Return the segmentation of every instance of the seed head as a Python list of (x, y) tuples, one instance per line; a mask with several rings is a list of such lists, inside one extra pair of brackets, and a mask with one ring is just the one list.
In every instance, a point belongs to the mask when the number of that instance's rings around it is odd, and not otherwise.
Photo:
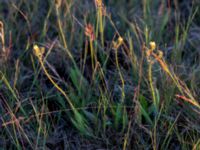
[(101, 15), (106, 16), (107, 12), (106, 8), (103, 2), (101, 1), (103, 0), (94, 0), (96, 9), (98, 9), (101, 13)]
[(88, 36), (93, 42), (95, 40), (95, 36), (93, 27), (90, 23), (86, 25), (85, 28), (85, 35)]
[(58, 9), (61, 5), (62, 1), (63, 0), (55, 0), (55, 4)]
[(94, 0), (95, 2), (96, 9), (97, 8), (102, 7), (103, 3), (102, 0)]

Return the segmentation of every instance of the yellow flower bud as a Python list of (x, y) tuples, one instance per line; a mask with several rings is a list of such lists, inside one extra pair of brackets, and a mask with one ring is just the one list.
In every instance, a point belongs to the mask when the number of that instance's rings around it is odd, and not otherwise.
[(114, 49), (118, 49), (123, 43), (123, 38), (121, 37), (119, 37), (116, 42), (114, 41), (112, 42), (113, 46)]
[(45, 51), (45, 48), (43, 47), (38, 47), (38, 45), (34, 45), (33, 49), (34, 55), (38, 57), (40, 59), (41, 59)]
[(121, 44), (123, 43), (123, 39), (124, 38), (120, 37), (118, 39), (118, 44), (122, 45)]
[(157, 49), (156, 48), (156, 43), (153, 41), (151, 41), (149, 45), (150, 45), (150, 49), (153, 50)]

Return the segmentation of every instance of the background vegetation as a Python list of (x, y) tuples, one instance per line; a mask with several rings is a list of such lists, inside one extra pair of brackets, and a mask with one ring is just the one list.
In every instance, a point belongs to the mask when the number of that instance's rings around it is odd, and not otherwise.
[(81, 0), (0, 0), (0, 44), (1, 48), (0, 55), (0, 149), (137, 149), (191, 149), (196, 150), (200, 149), (200, 107), (199, 103), (200, 89), (200, 12), (199, 8), (200, 4), (199, 0), (113, 0), (103, 1)]

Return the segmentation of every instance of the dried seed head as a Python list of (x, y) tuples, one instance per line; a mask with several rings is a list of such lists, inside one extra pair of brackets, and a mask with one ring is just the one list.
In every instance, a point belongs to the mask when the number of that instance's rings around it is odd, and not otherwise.
[(98, 9), (99, 10), (101, 15), (106, 16), (107, 13), (106, 8), (103, 3), (102, 0), (94, 0), (96, 9)]
[(55, 0), (55, 4), (58, 9), (61, 5), (62, 3), (62, 0)]
[(153, 41), (152, 41), (149, 43), (150, 47), (151, 50), (155, 50), (156, 48), (156, 43)]
[(88, 36), (93, 42), (95, 39), (94, 30), (92, 25), (90, 23), (86, 25), (85, 28), (85, 35)]
[(94, 0), (96, 8), (102, 7), (103, 3), (102, 0)]
[(106, 16), (107, 12), (106, 7), (104, 5), (101, 9), (101, 12), (103, 16)]

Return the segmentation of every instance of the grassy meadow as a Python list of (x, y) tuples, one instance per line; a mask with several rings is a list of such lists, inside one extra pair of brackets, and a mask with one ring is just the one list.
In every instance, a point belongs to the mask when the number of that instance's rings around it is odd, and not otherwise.
[(96, 149), (127, 150), (200, 150), (200, 0), (194, 0), (59, 0), (0, 0), (0, 150), (9, 149), (25, 150), (30, 149), (60, 150), (67, 149), (74, 150), (83, 149), (92, 150)]

